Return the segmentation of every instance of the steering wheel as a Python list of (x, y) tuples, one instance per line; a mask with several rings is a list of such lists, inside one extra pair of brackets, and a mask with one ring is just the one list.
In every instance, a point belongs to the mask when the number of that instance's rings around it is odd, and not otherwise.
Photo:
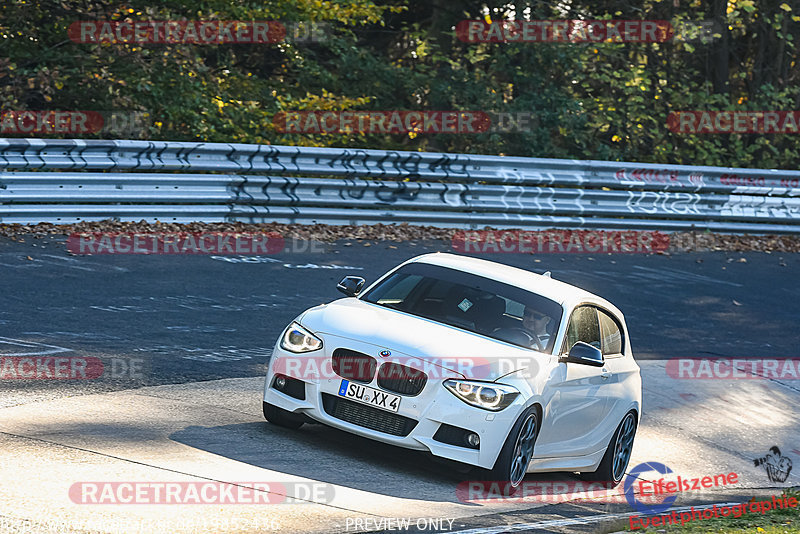
[(517, 327), (507, 327), (503, 328), (498, 328), (493, 331), (493, 334), (511, 333), (513, 337), (517, 337), (517, 334), (521, 334), (524, 339), (523, 343), (527, 344), (530, 348), (535, 348), (541, 352), (544, 352), (544, 348), (541, 343), (538, 337), (533, 336), (525, 329)]

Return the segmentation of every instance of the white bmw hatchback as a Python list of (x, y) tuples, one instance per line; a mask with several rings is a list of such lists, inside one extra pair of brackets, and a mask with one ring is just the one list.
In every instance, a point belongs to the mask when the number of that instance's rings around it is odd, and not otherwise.
[(487, 479), (507, 482), (505, 492), (514, 493), (527, 472), (558, 471), (581, 472), (588, 478), (617, 484), (624, 477), (641, 413), (641, 382), (639, 366), (634, 362), (623, 314), (606, 300), (566, 283), (514, 267), (458, 255), (438, 253), (419, 256), (396, 267), (364, 290), (364, 279), (346, 276), (337, 287), (349, 297), (306, 310), (285, 329), (276, 345), (269, 364), (263, 401), (264, 415), (269, 422), (294, 429), (311, 419), (361, 436), (408, 448), (428, 451), (434, 455), (485, 469)]

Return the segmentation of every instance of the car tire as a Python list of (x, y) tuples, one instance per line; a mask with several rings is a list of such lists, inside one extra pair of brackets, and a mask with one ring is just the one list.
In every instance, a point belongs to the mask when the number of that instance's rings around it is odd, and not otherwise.
[(266, 420), (273, 424), (287, 428), (294, 429), (300, 428), (304, 423), (304, 419), (300, 416), (292, 413), (269, 403), (263, 401), (263, 413)]
[(533, 449), (539, 429), (539, 416), (536, 406), (531, 406), (522, 413), (512, 428), (503, 446), (493, 467), (487, 474), (486, 479), (502, 483), (500, 489), (503, 495), (510, 496), (517, 492), (521, 485), (533, 454)]
[(596, 471), (581, 473), (581, 478), (588, 481), (604, 482), (609, 484), (609, 489), (615, 487), (621, 482), (627, 468), (637, 428), (637, 420), (635, 412), (630, 411), (625, 416), (617, 428)]

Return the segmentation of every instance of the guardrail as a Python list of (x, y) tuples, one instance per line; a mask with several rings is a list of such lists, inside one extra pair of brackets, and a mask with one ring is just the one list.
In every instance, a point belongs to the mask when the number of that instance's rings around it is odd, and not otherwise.
[(800, 172), (788, 171), (411, 152), (209, 143), (86, 140), (0, 139), (0, 223), (68, 223), (106, 219), (175, 222), (275, 222), (343, 224), (407, 223), (466, 228), (584, 228), (682, 230), (695, 229), (727, 232), (800, 233)]

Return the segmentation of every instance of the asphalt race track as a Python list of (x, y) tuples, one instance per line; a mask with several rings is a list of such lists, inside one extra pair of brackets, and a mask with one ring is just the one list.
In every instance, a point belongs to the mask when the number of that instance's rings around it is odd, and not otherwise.
[[(470, 475), (417, 452), (400, 450), (314, 424), (291, 432), (267, 424), (261, 414), (261, 390), (266, 365), (279, 332), (304, 308), (341, 297), (334, 285), (345, 274), (356, 274), (370, 281), (401, 261), (425, 252), (450, 251), (449, 243), (339, 242), (335, 244), (292, 244), (293, 252), (254, 257), (108, 255), (75, 257), (66, 252), (63, 238), (25, 239), (22, 243), (0, 237), (0, 356), (79, 356), (103, 363), (103, 375), (91, 380), (0, 379), (0, 532), (150, 532), (156, 524), (175, 532), (332, 532), (391, 531), (391, 520), (409, 519), (411, 531), (484, 533), (512, 531), (609, 532), (627, 523), (632, 510), (624, 498), (604, 498), (553, 503), (529, 499), (474, 503), (459, 500), (455, 486)], [(644, 372), (644, 413), (630, 466), (655, 460), (688, 477), (738, 472), (739, 483), (729, 488), (682, 493), (675, 505), (748, 501), (754, 496), (770, 496), (800, 480), (800, 380), (767, 378), (744, 380), (676, 380), (664, 372), (669, 358), (723, 357), (748, 359), (800, 357), (800, 255), (713, 252), (669, 255), (489, 254), (485, 258), (552, 275), (607, 298), (625, 312), (634, 351)], [(292, 500), (272, 505), (96, 505), (76, 503), (69, 489), (78, 482), (103, 481), (268, 481), (278, 484)], [(786, 482), (773, 482), (754, 462), (775, 445), (796, 465)], [(567, 475), (528, 476), (531, 481), (562, 481)], [(312, 484), (319, 492), (303, 493)]]

